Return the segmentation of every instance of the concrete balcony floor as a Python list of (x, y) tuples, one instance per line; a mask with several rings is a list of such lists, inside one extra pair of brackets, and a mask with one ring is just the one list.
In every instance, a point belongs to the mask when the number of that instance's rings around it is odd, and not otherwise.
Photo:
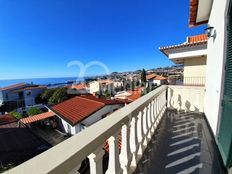
[(135, 174), (179, 174), (220, 174), (225, 173), (221, 164), (221, 159), (219, 155), (212, 136), (205, 118), (203, 113), (199, 113), (191, 112), (177, 112), (177, 111), (168, 109), (165, 114), (157, 132), (152, 138), (142, 158), (139, 163), (137, 168)]

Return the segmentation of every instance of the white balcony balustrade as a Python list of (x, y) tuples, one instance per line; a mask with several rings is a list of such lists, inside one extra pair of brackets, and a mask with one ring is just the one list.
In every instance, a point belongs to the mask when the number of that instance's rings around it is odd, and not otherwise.
[[(180, 91), (174, 89), (174, 87), (170, 88), (167, 86), (162, 86), (110, 115), (74, 136), (41, 154), (30, 160), (6, 172), (10, 174), (13, 173), (25, 174), (30, 173), (38, 173), (42, 174), (46, 173), (55, 174), (77, 173), (81, 163), (87, 158), (89, 158), (90, 166), (90, 174), (100, 174), (104, 173), (103, 168), (103, 157), (106, 152), (102, 149), (107, 141), (109, 145), (109, 157), (108, 167), (106, 171), (107, 174), (128, 174), (133, 173), (147, 146), (158, 126), (164, 114), (167, 105), (172, 106), (178, 106), (176, 103)], [(121, 135), (121, 147), (118, 142), (120, 133)], [(193, 102), (197, 102), (198, 98), (194, 98)], [(166, 96), (168, 91), (171, 96)], [(191, 99), (187, 100), (191, 103)]]

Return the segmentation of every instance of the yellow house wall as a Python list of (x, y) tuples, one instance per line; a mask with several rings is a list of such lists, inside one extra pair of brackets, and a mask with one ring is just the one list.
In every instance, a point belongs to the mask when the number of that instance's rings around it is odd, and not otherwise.
[(205, 77), (206, 73), (206, 57), (196, 57), (198, 58), (193, 58), (185, 59), (184, 62), (184, 77)]

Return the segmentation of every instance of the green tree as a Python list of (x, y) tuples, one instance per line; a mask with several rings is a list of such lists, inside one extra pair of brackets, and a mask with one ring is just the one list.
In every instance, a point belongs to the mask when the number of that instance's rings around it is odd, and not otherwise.
[(107, 89), (104, 93), (104, 95), (106, 98), (110, 98), (111, 96), (111, 95), (108, 91)]
[(146, 84), (146, 73), (145, 69), (142, 69), (141, 76), (141, 82), (142, 84)]
[(22, 118), (22, 114), (21, 114), (15, 110), (11, 112), (10, 111), (10, 115), (11, 115), (17, 119), (21, 119)]
[(135, 89), (135, 82), (133, 80), (131, 83), (131, 90), (134, 91)]
[(43, 113), (41, 112), (43, 111), (38, 108), (34, 107), (30, 107), (27, 112), (28, 115), (30, 116), (37, 115)]
[(63, 88), (58, 88), (49, 99), (48, 102), (48, 103), (52, 105), (57, 104), (69, 98), (68, 97), (67, 89)]
[(53, 95), (59, 88), (53, 88), (51, 89), (47, 89), (42, 93), (41, 98), (43, 101), (48, 102), (49, 100)]

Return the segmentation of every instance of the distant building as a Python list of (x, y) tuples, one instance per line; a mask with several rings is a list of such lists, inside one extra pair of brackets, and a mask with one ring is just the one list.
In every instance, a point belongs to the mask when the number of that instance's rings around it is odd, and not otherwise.
[(93, 81), (89, 83), (89, 89), (91, 94), (97, 94), (101, 95), (105, 93), (106, 91), (110, 94), (114, 94), (114, 84), (112, 80), (99, 80), (97, 81)]
[(70, 86), (68, 86), (64, 87), (68, 89), (68, 93), (72, 94), (76, 94), (78, 95), (83, 94), (81, 95), (85, 94), (89, 94), (90, 93), (89, 86), (87, 83), (82, 83), (78, 84), (74, 84)]
[(187, 38), (186, 42), (177, 45), (162, 47), (159, 48), (161, 52), (163, 52), (173, 63), (178, 64), (183, 64), (184, 66), (184, 77), (183, 81), (184, 85), (204, 85), (205, 83), (206, 70), (207, 50), (207, 42), (208, 38), (205, 34), (201, 34), (201, 35), (192, 36), (188, 37)]
[(63, 127), (63, 131), (66, 133), (72, 134), (73, 135), (78, 133), (87, 127), (100, 120), (109, 114), (120, 108), (124, 106), (124, 102), (115, 100), (109, 100), (93, 97), (95, 96), (89, 95), (86, 95), (82, 96), (77, 96), (73, 98), (51, 107), (49, 107), (61, 120), (62, 125)]
[(141, 95), (144, 89), (143, 87), (139, 88), (138, 88), (134, 90), (122, 91), (117, 93), (114, 97), (116, 99), (120, 99), (127, 100), (132, 102), (136, 100), (141, 97)]
[(154, 73), (147, 75), (146, 78), (149, 84), (153, 84), (159, 86), (160, 85), (167, 84), (167, 78), (161, 76)]
[(47, 87), (45, 86), (31, 85), (33, 84), (19, 83), (21, 84), (17, 84), (2, 88), (0, 88), (0, 105), (1, 105), (5, 102), (16, 102), (18, 108), (21, 107), (31, 106), (36, 104), (35, 102), (35, 98), (44, 91)]

